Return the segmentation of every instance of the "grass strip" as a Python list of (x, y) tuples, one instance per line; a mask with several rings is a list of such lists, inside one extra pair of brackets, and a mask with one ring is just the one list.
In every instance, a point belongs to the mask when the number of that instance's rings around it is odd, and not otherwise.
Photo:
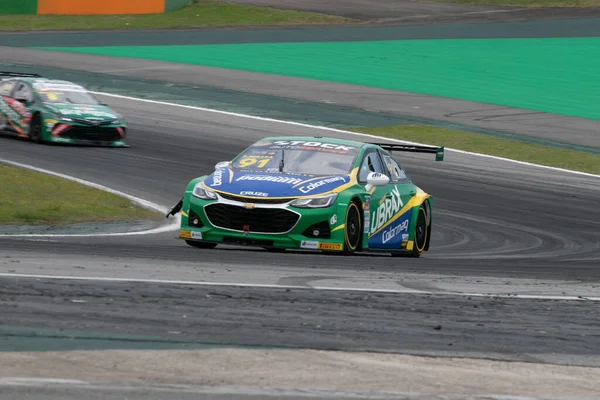
[(163, 216), (159, 213), (140, 208), (127, 199), (104, 191), (86, 186), (66, 179), (15, 167), (0, 164), (0, 205), (0, 225), (51, 225), (58, 226), (73, 223), (126, 221), (152, 219)]
[(95, 15), (89, 16), (71, 15), (0, 15), (0, 31), (71, 30), (94, 30), (139, 29), (190, 28), (228, 26), (292, 25), (339, 24), (353, 22), (354, 20), (342, 17), (316, 13), (281, 10), (271, 8), (251, 6), (218, 2), (213, 0), (199, 0), (179, 10), (160, 14), (128, 15)]
[(522, 142), (515, 140), (492, 137), (476, 133), (430, 126), (412, 125), (403, 125), (401, 126), (392, 126), (368, 128), (351, 128), (347, 130), (426, 144), (442, 146), (465, 151), (481, 153), (520, 161), (596, 174), (600, 174), (600, 155), (591, 154), (574, 150), (561, 149), (542, 145)]

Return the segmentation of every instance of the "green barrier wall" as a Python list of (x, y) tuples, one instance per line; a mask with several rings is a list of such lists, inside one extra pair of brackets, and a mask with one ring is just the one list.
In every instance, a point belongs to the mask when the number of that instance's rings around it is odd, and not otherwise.
[(191, 3), (192, 3), (192, 0), (165, 0), (165, 12), (167, 12), (177, 10), (182, 8), (186, 6)]
[(8, 14), (12, 15), (23, 14), (37, 14), (37, 0), (0, 0), (0, 14)]

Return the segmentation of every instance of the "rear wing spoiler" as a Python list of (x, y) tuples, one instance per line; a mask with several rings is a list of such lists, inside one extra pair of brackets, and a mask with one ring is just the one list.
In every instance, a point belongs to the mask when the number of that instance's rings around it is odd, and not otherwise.
[(0, 77), (26, 77), (41, 78), (41, 75), (37, 74), (30, 73), (12, 72), (10, 72), (0, 71)]
[(443, 161), (444, 157), (444, 147), (420, 145), (407, 145), (401, 144), (379, 143), (369, 143), (375, 145), (376, 145), (387, 151), (399, 151), (421, 153), (428, 153), (436, 155), (436, 161)]

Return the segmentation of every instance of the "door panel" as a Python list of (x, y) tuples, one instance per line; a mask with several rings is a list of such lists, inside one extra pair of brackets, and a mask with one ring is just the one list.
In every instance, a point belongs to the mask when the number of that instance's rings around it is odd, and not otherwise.
[(390, 184), (384, 187), (377, 188), (377, 190), (382, 192), (377, 203), (371, 203), (371, 209), (372, 209), (368, 243), (370, 248), (389, 249), (400, 249), (403, 242), (406, 243), (409, 237), (410, 222), (412, 217), (412, 206), (409, 204), (415, 193), (415, 188), (399, 165), (387, 153), (381, 153), (381, 158), (385, 166), (385, 174), (390, 177)]

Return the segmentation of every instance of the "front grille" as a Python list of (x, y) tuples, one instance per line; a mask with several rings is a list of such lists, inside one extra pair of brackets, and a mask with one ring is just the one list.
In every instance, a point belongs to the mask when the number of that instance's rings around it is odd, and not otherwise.
[(100, 141), (104, 142), (117, 141), (122, 139), (119, 133), (116, 128), (83, 127), (77, 126), (73, 126), (60, 133), (60, 137), (69, 138), (69, 139), (78, 140)]
[(112, 123), (112, 120), (101, 121), (95, 120), (89, 120), (78, 118), (69, 117), (75, 122), (76, 122), (87, 125), (93, 125), (97, 126), (102, 125), (108, 125)]
[(284, 233), (290, 231), (295, 225), (299, 219), (299, 215), (288, 210), (282, 209), (272, 209), (260, 208), (248, 209), (242, 207), (224, 204), (215, 203), (206, 206), (205, 209), (206, 214), (211, 224), (217, 227), (239, 231), (244, 231), (245, 225), (249, 232), (264, 233)]
[(246, 203), (265, 204), (283, 204), (294, 200), (294, 198), (271, 199), (265, 198), (246, 198), (242, 196), (233, 195), (229, 194), (219, 193), (222, 198), (235, 201)]

